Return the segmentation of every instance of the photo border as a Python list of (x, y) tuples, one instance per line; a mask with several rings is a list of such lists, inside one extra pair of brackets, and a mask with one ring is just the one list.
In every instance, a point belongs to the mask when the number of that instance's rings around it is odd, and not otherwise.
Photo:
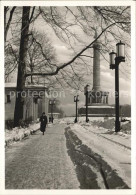
[[(136, 32), (135, 26), (136, 22), (135, 13), (136, 15), (136, 2), (134, 1), (78, 1), (54, 1), (56, 0), (48, 1), (21, 1), (1, 1), (0, 6), (0, 43), (1, 43), (0, 50), (0, 74), (1, 72), (0, 81), (0, 93), (1, 91), (0, 100), (1, 105), (0, 114), (0, 125), (1, 129), (0, 134), (0, 186), (0, 193), (7, 195), (12, 194), (17, 195), (15, 194), (25, 195), (29, 194), (38, 195), (42, 194), (46, 195), (46, 194), (50, 195), (72, 194), (77, 195), (75, 194), (81, 195), (79, 194), (91, 195), (89, 194), (97, 195), (101, 194), (102, 195), (132, 195), (136, 194), (136, 138), (136, 121), (135, 123), (136, 115), (136, 78), (135, 80), (136, 75), (136, 71), (135, 64), (136, 60), (135, 55), (136, 57), (136, 52), (135, 48), (136, 44), (135, 40)], [(35, 190), (36, 189), (28, 190), (9, 190), (5, 189), (5, 175), (5, 141), (4, 124), (5, 118), (3, 113), (5, 113), (4, 102), (4, 11), (3, 7), (8, 5), (9, 6), (30, 6), (28, 5), (35, 6), (66, 6), (64, 5), (73, 6), (110, 6), (131, 6), (131, 122), (131, 132), (132, 130), (131, 139), (131, 163), (132, 161), (131, 168), (131, 180), (132, 188), (127, 190), (123, 189), (123, 190), (119, 189), (113, 190), (102, 190), (104, 189), (96, 190), (88, 190), (77, 189), (79, 190), (74, 189), (66, 190), (62, 189), (52, 190), (39, 190), (41, 189)]]

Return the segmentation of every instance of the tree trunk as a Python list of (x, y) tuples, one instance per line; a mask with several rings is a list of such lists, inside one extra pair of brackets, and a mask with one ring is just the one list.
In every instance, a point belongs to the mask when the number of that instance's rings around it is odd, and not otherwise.
[(26, 76), (25, 78), (26, 68), (26, 59), (27, 55), (28, 41), (29, 21), (30, 6), (27, 7), (23, 7), (22, 20), (21, 36), (20, 43), (19, 60), (18, 70), (17, 81), (16, 95), (16, 99), (14, 115), (14, 127), (18, 126), (21, 119), (23, 119), (23, 107), (24, 101), (22, 96), (22, 92), (23, 92), (25, 88), (25, 84)]
[(33, 70), (33, 66), (32, 61), (30, 66), (31, 68), (31, 84), (33, 84), (33, 74), (32, 76)]

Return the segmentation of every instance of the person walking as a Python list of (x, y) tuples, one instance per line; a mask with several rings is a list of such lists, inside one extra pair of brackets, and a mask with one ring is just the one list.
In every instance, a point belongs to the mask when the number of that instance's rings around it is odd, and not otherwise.
[(43, 136), (46, 129), (46, 126), (48, 122), (47, 117), (45, 114), (45, 112), (43, 112), (41, 117), (40, 118), (40, 123), (41, 121), (40, 126), (40, 131), (43, 132)]

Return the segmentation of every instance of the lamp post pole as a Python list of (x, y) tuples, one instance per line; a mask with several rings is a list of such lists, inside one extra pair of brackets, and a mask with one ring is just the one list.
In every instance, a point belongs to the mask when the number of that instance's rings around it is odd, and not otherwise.
[(55, 98), (54, 100), (50, 100), (49, 103), (51, 107), (51, 121), (53, 124), (53, 105), (55, 105)]
[(86, 85), (84, 89), (84, 91), (86, 98), (86, 122), (88, 122), (89, 121), (88, 116), (88, 89), (89, 85)]
[(86, 122), (88, 122), (88, 91), (86, 91)]
[(76, 118), (75, 122), (77, 122), (77, 100), (76, 103)]
[(53, 102), (51, 105), (51, 120), (53, 124)]
[(116, 61), (115, 64), (116, 65), (115, 68), (115, 104), (116, 108), (115, 106), (116, 113), (116, 117), (115, 130), (116, 132), (120, 131), (120, 127), (119, 114), (119, 67)]
[(74, 102), (76, 102), (76, 117), (74, 122), (77, 123), (77, 103), (79, 100), (79, 95), (75, 96), (74, 97)]
[(125, 53), (124, 48), (125, 44), (120, 41), (120, 42), (116, 44), (116, 48), (117, 52), (116, 54), (113, 50), (110, 54), (110, 69), (115, 69), (115, 112), (116, 116), (115, 123), (115, 132), (119, 132), (120, 130), (119, 112), (119, 65), (121, 62), (125, 62)]

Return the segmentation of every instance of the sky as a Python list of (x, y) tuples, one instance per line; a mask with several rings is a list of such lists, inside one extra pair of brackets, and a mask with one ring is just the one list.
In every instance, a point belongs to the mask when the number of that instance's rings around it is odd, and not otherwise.
[[(55, 50), (58, 62), (61, 66), (61, 64), (67, 62), (70, 58), (71, 60), (72, 51), (68, 48), (66, 43), (62, 41), (57, 37), (52, 29), (40, 18), (35, 22), (34, 27), (35, 29), (42, 33), (46, 33), (50, 40)], [(115, 71), (110, 69), (109, 68), (109, 62), (106, 61), (101, 54), (100, 66), (101, 70), (100, 74), (101, 84), (101, 90), (110, 92), (109, 93), (109, 104), (114, 104), (115, 100), (114, 96), (115, 86)], [(131, 85), (130, 84), (130, 74), (124, 74), (124, 68), (126, 73), (131, 71), (130, 70), (130, 66), (126, 65), (125, 63), (121, 63), (120, 67), (119, 78), (120, 98), (120, 104), (129, 104), (131, 103), (130, 92)], [(79, 94), (80, 102), (79, 100), (78, 106), (80, 107), (84, 106), (85, 102), (85, 98), (83, 92), (72, 90), (64, 89), (65, 95), (65, 97), (59, 97), (60, 102), (60, 106), (64, 111), (66, 115), (73, 115), (75, 112), (75, 110), (74, 95)], [(87, 42), (91, 42), (93, 39), (93, 37), (88, 38), (80, 29), (77, 29), (73, 27), (73, 31), (77, 32), (78, 30), (78, 36), (79, 36), (81, 40), (83, 40)], [(93, 78), (92, 74), (88, 75), (85, 75), (86, 79), (86, 84), (90, 84), (90, 89), (92, 89), (92, 82)], [(83, 46), (82, 44), (73, 45), (75, 46), (76, 52), (80, 51), (80, 49), (84, 47)], [(12, 83), (16, 81), (16, 77), (14, 73), (12, 80), (11, 78)], [(88, 60), (87, 64), (90, 64), (90, 68), (93, 65), (91, 61)], [(117, 42), (113, 42), (113, 48), (115, 48)], [(106, 58), (109, 59), (109, 53), (105, 54)], [(71, 20), (71, 18), (69, 15), (69, 20)], [(92, 53), (89, 54), (92, 55)]]

